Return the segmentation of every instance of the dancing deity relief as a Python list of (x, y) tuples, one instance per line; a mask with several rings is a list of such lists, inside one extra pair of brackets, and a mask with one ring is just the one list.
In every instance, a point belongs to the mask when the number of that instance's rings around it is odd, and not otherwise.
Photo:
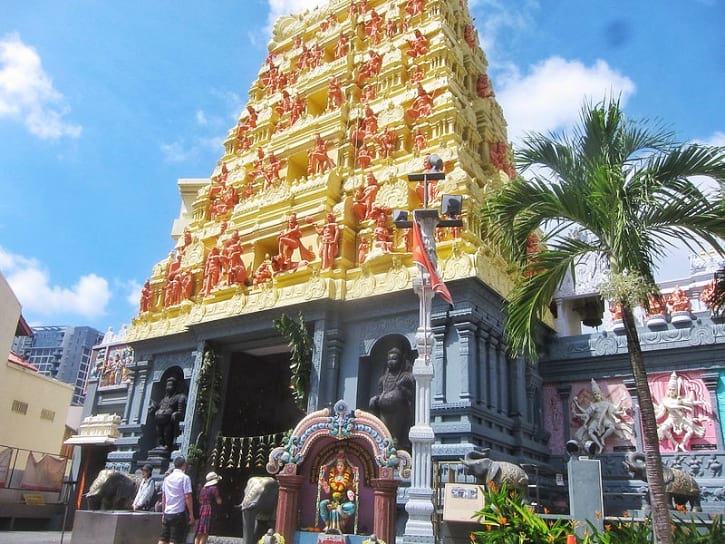
[(572, 416), (580, 425), (575, 434), (577, 440), (583, 447), (589, 440), (597, 446), (599, 452), (603, 452), (607, 446), (607, 442), (610, 437), (617, 437), (624, 440), (630, 440), (633, 432), (632, 418), (628, 411), (629, 406), (625, 407), (624, 402), (630, 400), (623, 392), (616, 403), (606, 397), (596, 381), (592, 378), (590, 395), (584, 390), (572, 399)]
[(697, 397), (707, 393), (707, 388), (703, 392), (698, 384), (682, 376), (678, 376), (676, 372), (672, 372), (669, 378), (665, 394), (659, 401), (655, 403), (656, 417), (658, 424), (658, 436), (663, 445), (672, 447), (672, 451), (689, 451), (692, 439), (705, 437), (706, 432), (705, 424), (711, 420), (709, 403)]

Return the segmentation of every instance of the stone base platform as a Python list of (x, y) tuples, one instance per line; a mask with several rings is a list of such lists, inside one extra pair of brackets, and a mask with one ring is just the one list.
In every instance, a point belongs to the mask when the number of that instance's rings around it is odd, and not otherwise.
[(146, 544), (157, 541), (161, 531), (162, 514), (155, 512), (109, 511), (88, 511), (80, 510), (76, 511), (72, 534), (71, 544), (96, 544), (100, 543), (113, 544)]

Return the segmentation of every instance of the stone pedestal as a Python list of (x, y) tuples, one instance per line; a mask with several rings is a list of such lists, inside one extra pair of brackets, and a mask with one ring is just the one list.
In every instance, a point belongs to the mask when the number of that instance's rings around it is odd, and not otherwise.
[(72, 534), (71, 544), (95, 544), (99, 543), (112, 544), (146, 544), (157, 541), (161, 531), (162, 514), (155, 512), (109, 511), (90, 511), (80, 510), (76, 511)]

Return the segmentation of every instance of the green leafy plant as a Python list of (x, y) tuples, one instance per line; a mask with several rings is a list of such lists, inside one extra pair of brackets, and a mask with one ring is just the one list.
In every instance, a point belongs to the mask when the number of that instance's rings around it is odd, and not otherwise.
[[(620, 520), (613, 522), (605, 522), (603, 531), (599, 531), (591, 525), (586, 537), (582, 540), (582, 544), (648, 544), (655, 542), (651, 518), (643, 520)], [(720, 516), (713, 516), (707, 523), (691, 518), (686, 522), (676, 520), (672, 527), (671, 535), (673, 544), (719, 544), (725, 541), (725, 530)]]
[(526, 504), (523, 496), (516, 491), (510, 490), (504, 485), (499, 488), (489, 481), (488, 486), (484, 491), (485, 503), (484, 507), (473, 516), (485, 527), (480, 531), (471, 532), (471, 541), (477, 544), (519, 544), (524, 543), (547, 544), (565, 544), (568, 535), (573, 534), (573, 522), (561, 519), (547, 520), (535, 513), (531, 507)]
[(305, 411), (309, 392), (312, 363), (312, 340), (301, 313), (296, 321), (283, 313), (278, 320), (273, 322), (276, 329), (288, 340), (291, 351), (290, 362), (292, 392), (295, 402), (300, 409)]

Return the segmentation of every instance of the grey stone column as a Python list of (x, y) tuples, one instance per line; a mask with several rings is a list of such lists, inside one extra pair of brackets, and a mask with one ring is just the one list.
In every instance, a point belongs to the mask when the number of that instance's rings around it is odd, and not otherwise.
[(476, 362), (477, 386), (477, 396), (480, 404), (483, 408), (488, 406), (488, 369), (488, 343), (489, 333), (483, 329), (479, 327), (477, 337), (479, 358)]
[(440, 403), (446, 402), (446, 385), (449, 379), (450, 364), (445, 355), (445, 325), (438, 325), (436, 326), (431, 326), (431, 331), (435, 339), (435, 345), (433, 349), (433, 355), (432, 362), (434, 370), (434, 378), (432, 384), (433, 402)]
[[(344, 345), (343, 330), (335, 328), (325, 331), (324, 345), (325, 363), (323, 371), (324, 373), (325, 393), (323, 398), (319, 398), (316, 407), (318, 409), (333, 405), (339, 397), (338, 392), (339, 376), (342, 363), (342, 356)], [(321, 381), (324, 376), (320, 376)], [(320, 364), (321, 368), (324, 365)], [(322, 401), (321, 405), (319, 401)]]
[(717, 396), (717, 392), (719, 377), (719, 372), (706, 372), (701, 376), (708, 390), (712, 414), (715, 416), (714, 425), (717, 443), (717, 449), (721, 451), (725, 448), (724, 444), (725, 440), (722, 434), (722, 428), (717, 418), (717, 414), (719, 413), (719, 408)]
[(134, 364), (134, 371), (135, 377), (133, 391), (127, 405), (129, 415), (128, 420), (129, 424), (134, 425), (138, 424), (143, 425), (146, 421), (147, 405), (143, 402), (147, 395), (147, 393), (151, 388), (148, 383), (149, 371), (149, 365), (148, 361), (139, 361)]
[(488, 374), (487, 386), (488, 392), (488, 407), (493, 410), (498, 410), (500, 406), (499, 386), (498, 361), (498, 349), (499, 343), (497, 338), (495, 338), (493, 334), (490, 334), (488, 341), (488, 366), (487, 364)]
[(200, 341), (194, 354), (194, 361), (190, 381), (189, 392), (187, 400), (187, 406), (184, 418), (184, 426), (180, 448), (182, 452), (187, 452), (189, 446), (192, 441), (192, 432), (195, 426), (195, 411), (198, 393), (198, 381), (204, 354), (204, 342)]
[(499, 384), (499, 393), (500, 397), (499, 404), (499, 412), (507, 416), (510, 410), (509, 403), (510, 393), (509, 370), (509, 361), (505, 351), (505, 346), (500, 344), (497, 353)]
[(476, 350), (475, 337), (476, 327), (474, 323), (468, 322), (458, 322), (454, 324), (458, 333), (460, 346), (457, 360), (458, 364), (459, 378), (459, 400), (469, 400), (474, 397), (475, 381), (475, 360)]
[(644, 451), (639, 403), (639, 399), (634, 379), (630, 378), (623, 380), (623, 382), (630, 394), (632, 402), (632, 413), (634, 428), (633, 430), (636, 443), (636, 450), (640, 452)]
[(571, 439), (570, 432), (570, 416), (571, 412), (569, 404), (569, 400), (571, 393), (571, 384), (559, 384), (557, 388), (557, 392), (560, 398), (562, 419), (559, 423), (562, 426), (564, 442), (565, 443)]

